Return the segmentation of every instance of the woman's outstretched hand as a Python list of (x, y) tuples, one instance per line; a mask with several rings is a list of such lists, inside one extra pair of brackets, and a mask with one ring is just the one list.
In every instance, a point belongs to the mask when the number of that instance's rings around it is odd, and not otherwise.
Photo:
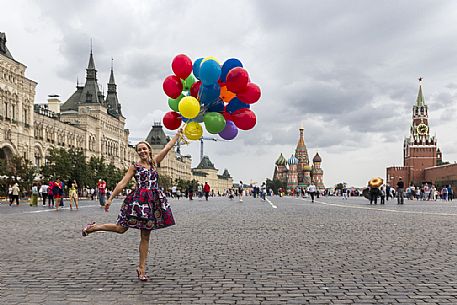
[(105, 212), (108, 212), (109, 210), (109, 208), (112, 203), (112, 199), (110, 197), (106, 202), (104, 208)]

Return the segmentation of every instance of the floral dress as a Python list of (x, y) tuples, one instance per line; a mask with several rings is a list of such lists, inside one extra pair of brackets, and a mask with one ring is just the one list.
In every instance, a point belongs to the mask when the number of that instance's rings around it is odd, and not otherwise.
[(149, 230), (154, 230), (170, 226), (175, 224), (171, 209), (164, 194), (158, 187), (158, 175), (151, 163), (149, 169), (138, 163), (134, 163), (135, 171), (136, 189), (125, 198), (118, 216), (117, 224), (126, 227)]

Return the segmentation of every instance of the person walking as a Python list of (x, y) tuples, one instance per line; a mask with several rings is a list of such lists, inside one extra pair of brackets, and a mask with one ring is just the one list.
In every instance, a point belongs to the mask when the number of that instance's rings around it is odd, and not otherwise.
[(37, 183), (33, 183), (32, 185), (31, 194), (32, 192), (30, 206), (37, 206), (38, 204), (38, 199), (39, 191)]
[(314, 199), (316, 191), (316, 186), (311, 182), (312, 183), (308, 186), (307, 191), (308, 193), (311, 197), (312, 203), (314, 203)]
[(243, 202), (243, 196), (244, 190), (244, 186), (242, 180), (241, 182), (240, 180), (238, 189), (239, 201), (242, 202)]
[(116, 224), (97, 224), (94, 222), (85, 226), (82, 230), (82, 235), (86, 236), (91, 233), (99, 231), (104, 231), (115, 232), (120, 234), (124, 233), (130, 228), (135, 228), (140, 230), (141, 241), (139, 247), (139, 262), (136, 270), (139, 281), (147, 281), (146, 268), (146, 262), (148, 253), (150, 234), (151, 230), (164, 228), (175, 224), (172, 212), (165, 194), (158, 188), (158, 174), (156, 168), (180, 138), (183, 130), (180, 128), (176, 134), (154, 158), (149, 143), (142, 141), (137, 144), (135, 148), (140, 160), (129, 166), (127, 173), (117, 185), (113, 191), (105, 204), (105, 211), (109, 211), (113, 199), (116, 195), (120, 194), (134, 176), (137, 184), (135, 190), (128, 195), (124, 200), (119, 213)]
[(262, 184), (260, 188), (260, 195), (262, 200), (265, 201), (266, 201), (267, 190), (266, 183), (264, 182), (262, 182)]
[(39, 191), (42, 197), (42, 203), (44, 207), (46, 205), (46, 201), (48, 196), (48, 184), (44, 183), (41, 186)]
[(56, 211), (58, 211), (61, 204), (61, 183), (60, 178), (57, 178), (55, 182), (54, 181), (53, 192), (53, 196), (55, 203), (55, 207)]
[(53, 188), (54, 190), (55, 184), (53, 180), (52, 182), (51, 178), (48, 183), (48, 208), (54, 208), (54, 203), (55, 205), (54, 198), (54, 193)]
[(205, 182), (204, 186), (203, 187), (203, 191), (205, 196), (205, 200), (208, 201), (208, 199), (210, 191), (210, 184), (209, 186), (208, 182)]
[(18, 183), (16, 183), (12, 186), (11, 193), (11, 197), (10, 206), (12, 205), (15, 200), (16, 202), (17, 207), (19, 205), (19, 201), (20, 189)]
[(106, 190), (107, 186), (105, 181), (103, 179), (99, 179), (98, 183), (97, 184), (98, 193), (99, 201), (100, 206), (103, 207), (105, 206), (106, 198)]
[(397, 197), (397, 204), (404, 204), (404, 180), (403, 182), (402, 177), (399, 177), (399, 181), (397, 183), (397, 191), (396, 189)]
[(193, 188), (192, 184), (189, 184), (188, 187), (187, 191), (188, 193), (188, 197), (190, 201), (193, 200)]
[(385, 204), (386, 190), (385, 192), (384, 186), (381, 186), (380, 191), (380, 203), (381, 205)]
[(72, 210), (72, 201), (73, 203), (74, 201), (76, 210), (78, 210), (78, 186), (75, 180), (73, 180), (70, 187), (69, 192), (69, 202), (70, 210)]

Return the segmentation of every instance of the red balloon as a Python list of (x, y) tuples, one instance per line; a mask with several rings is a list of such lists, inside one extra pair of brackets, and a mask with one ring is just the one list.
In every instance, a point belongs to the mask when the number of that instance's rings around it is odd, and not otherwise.
[(226, 111), (225, 109), (226, 105), (224, 108), (224, 112), (223, 110), (222, 114), (227, 122), (228, 120), (233, 121), (232, 117), (231, 119), (231, 114), (227, 112)]
[(180, 96), (183, 89), (183, 85), (181, 81), (178, 76), (173, 75), (169, 75), (171, 76), (166, 77), (163, 83), (163, 89), (166, 95), (170, 97), (171, 98), (175, 99)]
[(176, 112), (170, 111), (165, 114), (163, 118), (163, 123), (166, 128), (170, 130), (174, 130), (179, 128), (181, 126), (182, 120), (181, 116), (180, 114)]
[(242, 108), (237, 110), (231, 114), (232, 119), (234, 123), (239, 129), (246, 130), (252, 129), (256, 124), (256, 115), (250, 109), (246, 108)]
[(192, 71), (192, 62), (190, 58), (183, 54), (179, 54), (173, 59), (172, 64), (172, 69), (176, 76), (177, 76), (182, 79), (186, 79), (190, 74)]
[(190, 95), (196, 98), (198, 97), (198, 93), (200, 89), (201, 83), (201, 81), (198, 81), (196, 82), (191, 86), (190, 91)]
[(237, 93), (243, 91), (246, 87), (249, 81), (249, 76), (247, 71), (243, 68), (239, 67), (234, 67), (236, 68), (231, 69), (227, 75), (226, 82), (227, 89), (232, 92)]
[(261, 93), (260, 89), (256, 84), (252, 83), (248, 83), (246, 88), (242, 91), (237, 94), (237, 97), (243, 102), (248, 104), (252, 104), (258, 101), (261, 95)]

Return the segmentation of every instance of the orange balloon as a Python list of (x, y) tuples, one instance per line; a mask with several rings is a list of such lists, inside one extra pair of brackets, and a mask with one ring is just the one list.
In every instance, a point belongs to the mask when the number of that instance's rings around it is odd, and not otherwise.
[(231, 101), (236, 95), (236, 94), (230, 91), (228, 91), (226, 86), (222, 86), (220, 89), (220, 97), (223, 101), (227, 103)]

